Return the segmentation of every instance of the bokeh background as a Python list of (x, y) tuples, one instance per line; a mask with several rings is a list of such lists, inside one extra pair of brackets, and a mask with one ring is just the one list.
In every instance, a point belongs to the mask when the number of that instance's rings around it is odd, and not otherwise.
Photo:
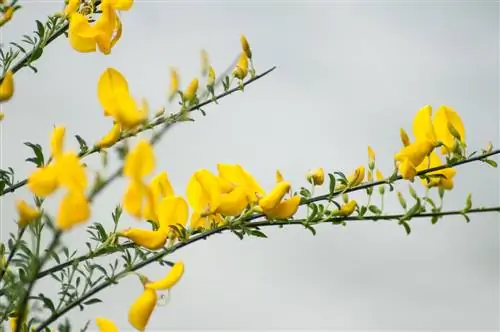
[[(217, 162), (240, 163), (256, 176), (265, 188), (271, 189), (277, 167), (297, 188), (305, 184), (304, 173), (319, 166), (348, 173), (367, 160), (366, 147), (371, 143), (377, 154), (378, 165), (386, 175), (392, 171), (392, 155), (400, 148), (399, 127), (410, 129), (413, 115), (422, 105), (451, 105), (460, 113), (466, 125), (468, 146), (471, 150), (485, 147), (488, 141), (499, 144), (499, 4), (493, 1), (137, 1), (131, 11), (123, 13), (124, 35), (110, 55), (76, 53), (64, 37), (51, 44), (37, 63), (38, 75), (25, 68), (16, 75), (16, 96), (1, 109), (7, 116), (1, 124), (1, 168), (15, 167), (18, 180), (27, 176), (34, 167), (22, 161), (32, 153), (22, 143), (29, 140), (48, 148), (49, 133), (55, 124), (67, 125), (67, 147), (78, 147), (71, 135), (78, 134), (92, 143), (110, 129), (111, 119), (104, 118), (95, 93), (99, 74), (110, 65), (125, 74), (135, 97), (146, 97), (153, 109), (165, 104), (170, 65), (179, 69), (184, 85), (199, 72), (199, 49), (207, 48), (216, 71), (221, 73), (238, 56), (240, 33), (245, 33), (251, 44), (258, 72), (276, 65), (278, 70), (244, 90), (206, 108), (208, 116), (196, 115), (196, 122), (175, 126), (157, 147), (158, 169), (167, 170), (177, 192), (183, 194), (189, 176), (200, 167), (214, 170)], [(240, 239), (231, 234), (218, 235), (177, 252), (171, 257), (186, 262), (186, 274), (172, 293), (169, 305), (157, 308), (149, 324), (151, 330), (216, 329), (352, 329), (499, 330), (499, 238), (498, 214), (473, 215), (468, 225), (462, 217), (449, 217), (434, 225), (423, 219), (411, 221), (412, 233), (409, 237), (396, 222), (356, 222), (344, 227), (321, 225), (316, 236), (302, 228), (265, 229), (269, 239)], [(474, 205), (499, 205), (499, 171), (479, 163), (459, 168), (454, 191), (446, 197), (445, 208), (462, 208), (467, 194), (472, 191)], [(130, 330), (126, 317), (129, 306), (142, 289), (133, 275), (100, 295), (106, 303), (93, 305), (85, 311), (73, 310), (69, 316), (77, 328), (97, 315), (114, 319), (123, 331)], [(26, 1), (11, 23), (2, 29), (1, 42), (18, 41), (35, 26), (34, 21), (60, 9), (62, 1)], [(124, 191), (125, 182), (121, 180), (103, 192), (94, 206), (92, 220), (111, 225), (110, 213)], [(26, 189), (1, 200), (2, 241), (15, 229), (14, 198), (30, 198)], [(83, 227), (66, 234), (65, 243), (80, 249), (86, 233)], [(145, 270), (151, 278), (158, 278), (167, 271), (157, 265)], [(37, 291), (57, 291), (48, 279), (40, 283)], [(99, 156), (86, 159), (91, 169), (99, 169)], [(395, 199), (388, 201), (388, 211), (401, 211)], [(397, 187), (407, 195), (407, 183)], [(124, 225), (136, 223), (127, 216)], [(55, 200), (46, 205), (55, 209)], [(108, 173), (117, 165), (111, 162)]]

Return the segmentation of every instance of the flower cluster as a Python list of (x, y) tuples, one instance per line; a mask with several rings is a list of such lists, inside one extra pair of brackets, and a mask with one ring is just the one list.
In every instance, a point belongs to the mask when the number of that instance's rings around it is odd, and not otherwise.
[(112, 48), (120, 38), (122, 33), (122, 26), (120, 18), (117, 11), (126, 11), (130, 9), (134, 0), (102, 0), (99, 7), (101, 13), (94, 24), (90, 24), (87, 11), (88, 5), (84, 3), (82, 5), (81, 0), (70, 0), (67, 7), (65, 9), (65, 13), (68, 17), (69, 21), (68, 37), (71, 45), (76, 51), (84, 53), (94, 52), (98, 49), (105, 54), (109, 54)]
[[(440, 156), (435, 150), (437, 147), (441, 147), (440, 154), (449, 158), (463, 157), (463, 150), (465, 147), (465, 131), (463, 123), (458, 113), (448, 106), (440, 106), (432, 119), (432, 107), (428, 105), (420, 109), (414, 118), (412, 130), (415, 137), (415, 141), (411, 143), (405, 131), (401, 129), (401, 139), (404, 146), (394, 157), (397, 163), (398, 170), (403, 178), (413, 181), (418, 171), (442, 165), (443, 163)], [(429, 187), (437, 187), (449, 190), (453, 188), (453, 178), (456, 172), (453, 168), (447, 168), (445, 169), (428, 173), (425, 179), (423, 179), (424, 184)]]
[[(87, 220), (90, 216), (90, 205), (85, 194), (88, 184), (86, 172), (77, 154), (72, 151), (63, 152), (63, 147), (65, 132), (65, 127), (55, 127), (52, 133), (51, 144), (51, 151), (53, 162), (34, 171), (28, 178), (28, 186), (32, 193), (39, 197), (47, 197), (53, 194), (57, 189), (62, 187), (66, 189), (67, 191), (60, 204), (56, 220), (56, 224), (59, 229), (63, 231), (67, 230), (74, 226)], [(34, 212), (30, 212), (25, 208), (19, 206), (18, 210), (23, 211), (33, 219)]]

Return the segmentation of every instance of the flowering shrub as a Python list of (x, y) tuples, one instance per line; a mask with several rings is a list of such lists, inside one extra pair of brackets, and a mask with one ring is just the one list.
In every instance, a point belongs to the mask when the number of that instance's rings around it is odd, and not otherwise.
[[(178, 104), (178, 111), (167, 115), (164, 107), (152, 114), (146, 100), (135, 101), (125, 77), (115, 68), (106, 68), (97, 79), (97, 98), (105, 116), (114, 120), (110, 130), (90, 145), (78, 135), (80, 151), (64, 149), (66, 130), (64, 126), (55, 126), (50, 136), (50, 153), (47, 158), (39, 144), (27, 143), (35, 155), (27, 160), (37, 166), (25, 180), (14, 182), (14, 170), (0, 170), (0, 196), (14, 194), (17, 189), (27, 185), (34, 198), (34, 204), (21, 200), (16, 201), (18, 232), (0, 246), (0, 314), (3, 322), (9, 320), (12, 331), (48, 331), (57, 324), (60, 330), (68, 331), (71, 325), (69, 320), (61, 322), (60, 318), (70, 314), (73, 309), (85, 307), (101, 301), (95, 295), (108, 287), (118, 284), (123, 277), (137, 275), (143, 291), (129, 307), (128, 320), (131, 326), (140, 331), (144, 331), (159, 299), (158, 292), (171, 290), (182, 278), (185, 269), (183, 261), (171, 262), (166, 260), (169, 255), (193, 243), (218, 233), (230, 232), (242, 239), (251, 236), (265, 238), (264, 227), (272, 226), (300, 225), (314, 234), (319, 224), (345, 225), (350, 220), (396, 220), (409, 235), (411, 231), (411, 219), (430, 218), (433, 224), (447, 215), (461, 215), (468, 221), (472, 213), (500, 212), (500, 207), (473, 207), (471, 195), (464, 198), (465, 206), (460, 210), (443, 210), (443, 202), (446, 191), (452, 190), (458, 166), (480, 161), (496, 168), (496, 162), (489, 157), (499, 153), (490, 143), (486, 148), (467, 153), (465, 126), (457, 112), (450, 106), (441, 105), (434, 111), (430, 105), (423, 106), (415, 115), (412, 128), (413, 141), (404, 129), (400, 129), (402, 148), (394, 154), (394, 170), (384, 170), (388, 177), (378, 168), (374, 148), (368, 147), (367, 162), (348, 172), (326, 171), (327, 165), (304, 172), (304, 179), (288, 179), (277, 169), (275, 186), (266, 189), (242, 164), (204, 165), (191, 176), (184, 191), (175, 191), (167, 173), (156, 164), (154, 147), (169, 129), (177, 123), (192, 121), (191, 114), (223, 98), (244, 90), (246, 86), (270, 74), (275, 68), (259, 73), (254, 66), (252, 49), (246, 38), (241, 35), (238, 61), (219, 77), (204, 50), (201, 55), (202, 69), (200, 77), (192, 79), (184, 90), (180, 89), (179, 74), (172, 68), (167, 102)], [(69, 44), (77, 52), (110, 54), (123, 33), (120, 14), (133, 9), (133, 0), (69, 0), (62, 11), (49, 17), (46, 23), (38, 22), (35, 37), (26, 39), (24, 47), (13, 42), (13, 48), (1, 51), (0, 58), (3, 72), (0, 84), (0, 102), (5, 103), (15, 97), (15, 73), (24, 68), (32, 68), (50, 42), (66, 33)], [(127, 186), (111, 216), (113, 222), (106, 225), (92, 221), (92, 203), (102, 190), (120, 176), (126, 177)], [(88, 168), (83, 161), (87, 156), (100, 153), (103, 157), (110, 148), (117, 148), (123, 165), (108, 177), (98, 177), (91, 183)], [(71, 253), (61, 240), (65, 232), (76, 227), (87, 227), (89, 237), (87, 254)], [(58, 296), (31, 294), (36, 281), (49, 276), (62, 285)], [(136, 271), (150, 264), (168, 265), (170, 269), (162, 279), (154, 281)], [(21, 7), (14, 1), (1, 1), (0, 27), (8, 23)], [(389, 214), (384, 209), (385, 195), (396, 195), (402, 207), (401, 214)], [(27, 233), (39, 241), (43, 234), (50, 234), (52, 239), (45, 250), (29, 246), (25, 239)], [(55, 212), (44, 208), (44, 203), (61, 189), (64, 193)], [(95, 322), (101, 331), (118, 331), (113, 322), (105, 317), (96, 317)], [(395, 191), (393, 183), (407, 180), (412, 203), (407, 202), (402, 192)], [(150, 140), (143, 139), (129, 149), (127, 139), (156, 128)], [(138, 227), (124, 229), (119, 223), (124, 214), (139, 221)], [(116, 257), (115, 263), (106, 268), (94, 261), (101, 256)], [(350, 198), (352, 192), (366, 193), (366, 200)], [(327, 194), (314, 195), (314, 189), (321, 186), (327, 187)], [(425, 196), (419, 196), (413, 186), (425, 187)], [(380, 197), (379, 205), (372, 202), (375, 195)], [(36, 299), (42, 302), (42, 307), (32, 304)], [(433, 196), (437, 192), (438, 202)]]

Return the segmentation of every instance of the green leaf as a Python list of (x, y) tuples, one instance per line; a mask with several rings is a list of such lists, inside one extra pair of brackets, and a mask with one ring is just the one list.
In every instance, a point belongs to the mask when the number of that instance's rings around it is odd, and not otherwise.
[(40, 300), (43, 302), (45, 308), (49, 309), (53, 315), (56, 311), (56, 309), (51, 299), (50, 299), (46, 297), (41, 293), (39, 295)]
[(267, 238), (267, 236), (262, 232), (258, 230), (249, 230), (248, 233), (253, 236), (255, 236), (261, 238)]
[(97, 303), (101, 303), (103, 301), (97, 298), (93, 298), (88, 300), (82, 303), (85, 305), (89, 305)]
[(498, 165), (496, 161), (489, 159), (485, 159), (484, 162), (495, 168), (497, 168)]
[(464, 214), (461, 215), (465, 218), (465, 219), (468, 224), (470, 221), (470, 219), (468, 215), (464, 213)]
[(24, 142), (24, 145), (30, 147), (33, 151), (35, 155), (35, 157), (26, 159), (26, 161), (33, 162), (38, 167), (40, 167), (44, 165), (44, 157), (43, 153), (42, 148), (39, 144), (34, 144), (30, 142)]
[(366, 214), (367, 208), (367, 207), (363, 205), (362, 207), (361, 205), (359, 212), (359, 216), (362, 216), (360, 217), (364, 216), (365, 212)]
[(370, 211), (371, 212), (376, 215), (380, 215), (382, 213), (380, 209), (376, 206), (374, 205), (370, 205), (368, 208)]
[(38, 35), (40, 38), (41, 39), (44, 37), (45, 33), (45, 28), (43, 24), (43, 23), (38, 20), (36, 20), (37, 30)]
[(314, 237), (316, 234), (316, 230), (310, 225), (304, 222), (305, 223), (302, 223), (303, 226), (311, 232)]
[(233, 233), (241, 240), (243, 240), (244, 236), (244, 234), (235, 230), (232, 230)]
[(43, 53), (43, 49), (44, 48), (38, 47), (34, 49), (32, 54), (30, 58), (30, 63), (35, 61), (39, 59)]
[(403, 226), (408, 236), (409, 234), (410, 236), (411, 230), (411, 229), (409, 225), (406, 221), (402, 220), (400, 220), (399, 224)]
[(329, 200), (331, 200), (332, 199), (335, 192), (336, 180), (334, 175), (330, 173), (328, 173), (329, 181)]
[(80, 148), (80, 153), (82, 154), (87, 152), (88, 150), (88, 146), (86, 142), (81, 136), (77, 135), (75, 135), (75, 137), (77, 140), (79, 144)]

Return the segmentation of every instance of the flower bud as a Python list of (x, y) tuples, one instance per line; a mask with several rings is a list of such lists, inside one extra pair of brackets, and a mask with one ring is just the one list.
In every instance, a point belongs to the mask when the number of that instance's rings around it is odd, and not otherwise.
[(318, 168), (314, 170), (313, 170), (308, 173), (306, 179), (308, 180), (307, 181), (316, 186), (319, 186), (323, 184), (324, 182), (324, 172), (323, 168)]
[(400, 128), (400, 138), (403, 145), (404, 146), (406, 147), (407, 146), (410, 144), (410, 140), (407, 134), (404, 129)]

